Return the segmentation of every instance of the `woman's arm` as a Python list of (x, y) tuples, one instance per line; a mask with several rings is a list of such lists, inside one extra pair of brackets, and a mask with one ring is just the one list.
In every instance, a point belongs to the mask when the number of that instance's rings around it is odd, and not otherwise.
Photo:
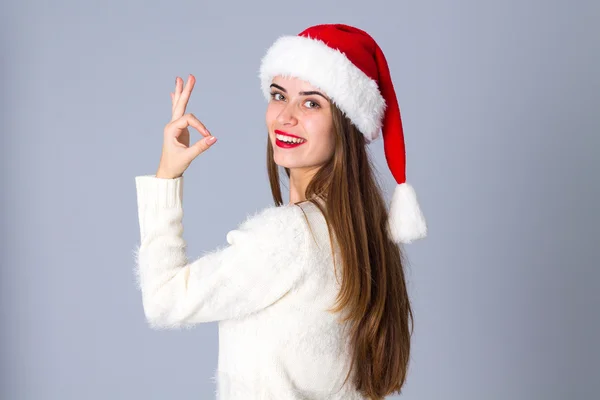
[(210, 252), (191, 262), (187, 260), (182, 220), (183, 177), (172, 179), (163, 179), (147, 175), (136, 177), (136, 183), (140, 232), (140, 243), (135, 250), (137, 284), (142, 293), (143, 307), (147, 320), (154, 329), (184, 328), (199, 323), (241, 317), (265, 308), (274, 303), (302, 281), (306, 274), (310, 234), (303, 212), (299, 207), (289, 206), (268, 208), (248, 218), (236, 229), (227, 234), (228, 246)]

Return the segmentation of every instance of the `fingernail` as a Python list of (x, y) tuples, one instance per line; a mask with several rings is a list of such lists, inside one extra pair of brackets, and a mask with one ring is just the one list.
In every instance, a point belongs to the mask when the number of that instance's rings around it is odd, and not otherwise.
[(215, 142), (216, 142), (217, 138), (213, 136), (210, 137), (206, 139), (207, 143), (212, 144)]

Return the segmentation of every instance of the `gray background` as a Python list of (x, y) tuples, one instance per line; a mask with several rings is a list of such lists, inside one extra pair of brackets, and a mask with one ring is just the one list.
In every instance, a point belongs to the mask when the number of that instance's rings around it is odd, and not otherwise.
[[(416, 317), (412, 361), (402, 399), (597, 399), (600, 391), (599, 211), (600, 7), (596, 1), (422, 1), (268, 2), (165, 2), (155, 5), (140, 1), (58, 1), (3, 2), (0, 23), (2, 36), (1, 217), (1, 399), (213, 399), (218, 338), (216, 322), (186, 332), (150, 330), (144, 319), (140, 295), (134, 286), (132, 250), (139, 239), (134, 176), (154, 173), (159, 161), (163, 128), (170, 116), (170, 96), (176, 75), (196, 74), (197, 82), (189, 107), (220, 140), (186, 171), (185, 232), (191, 258), (226, 242), (224, 235), (249, 213), (271, 204), (265, 165), (264, 101), (257, 76), (260, 58), (278, 35), (294, 34), (316, 23), (341, 22), (358, 26), (373, 34), (388, 58), (401, 107), (407, 141), (408, 179), (415, 187), (429, 224), (430, 237), (406, 247), (411, 263), (407, 271)], [(369, 146), (389, 197), (394, 184), (379, 141)]]

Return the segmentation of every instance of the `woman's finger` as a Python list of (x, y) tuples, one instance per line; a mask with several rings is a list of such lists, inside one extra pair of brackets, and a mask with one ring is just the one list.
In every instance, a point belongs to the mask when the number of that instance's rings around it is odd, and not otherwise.
[(180, 80), (178, 76), (176, 78), (176, 83), (175, 87), (174, 96), (173, 113), (176, 104), (178, 101), (181, 93)]
[(175, 107), (181, 92), (179, 89), (179, 77), (176, 77), (175, 87), (175, 91), (171, 93), (172, 107), (172, 121), (173, 119), (173, 114), (175, 110)]
[(183, 88), (175, 106), (173, 114), (172, 120), (179, 118), (184, 115), (189, 99), (195, 83), (195, 78), (190, 74), (187, 82), (184, 88)]
[(194, 114), (188, 113), (179, 118), (172, 122), (174, 127), (178, 128), (175, 137), (178, 137), (183, 130), (189, 126), (191, 126), (199, 131), (202, 135), (206, 137), (211, 136), (211, 134), (205, 126)]

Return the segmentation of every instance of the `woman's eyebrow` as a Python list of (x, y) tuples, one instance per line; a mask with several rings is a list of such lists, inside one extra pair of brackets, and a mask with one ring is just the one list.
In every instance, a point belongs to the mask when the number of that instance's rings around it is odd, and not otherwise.
[(273, 83), (269, 86), (279, 89), (285, 93), (287, 93), (286, 89), (276, 84)]
[(322, 97), (326, 100), (329, 101), (326, 96), (321, 93), (317, 91), (308, 91), (304, 92), (299, 92), (300, 95), (318, 95)]
[[(318, 95), (322, 97), (326, 100), (329, 101), (329, 100), (326, 96), (321, 93), (317, 91), (302, 91), (304, 92), (299, 92), (300, 95)], [(274, 83), (269, 86), (274, 87), (284, 92), (285, 93), (287, 93), (286, 89)]]

